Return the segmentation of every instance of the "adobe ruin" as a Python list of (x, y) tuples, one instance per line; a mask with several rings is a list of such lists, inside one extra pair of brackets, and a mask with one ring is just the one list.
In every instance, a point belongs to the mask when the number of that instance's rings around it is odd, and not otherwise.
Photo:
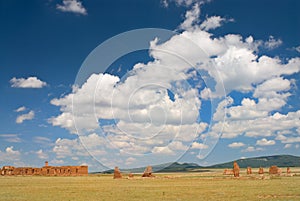
[(271, 166), (269, 169), (269, 174), (281, 174), (281, 169), (276, 166)]
[(118, 167), (115, 167), (114, 170), (114, 174), (113, 178), (115, 179), (119, 179), (122, 178), (121, 172)]
[(264, 174), (264, 169), (261, 167), (260, 166), (258, 173), (259, 174)]
[(239, 166), (235, 160), (233, 166), (233, 171), (234, 177), (239, 177), (239, 174), (240, 170)]
[(131, 171), (128, 175), (128, 178), (134, 178), (133, 172), (132, 174)]
[(143, 177), (154, 177), (154, 175), (152, 173), (152, 167), (151, 166), (147, 166), (142, 176)]
[(48, 165), (48, 161), (46, 161), (44, 166), (40, 168), (32, 167), (21, 167), (7, 166), (3, 166), (0, 170), (0, 174), (3, 176), (18, 176), (16, 175), (31, 176), (35, 175), (44, 176), (83, 176), (88, 175), (88, 166), (50, 166)]
[(252, 174), (252, 168), (251, 167), (247, 167), (247, 172), (248, 176), (250, 174)]
[(233, 175), (233, 170), (231, 169), (224, 169), (223, 175)]
[(290, 167), (287, 167), (287, 174), (291, 174), (291, 172)]

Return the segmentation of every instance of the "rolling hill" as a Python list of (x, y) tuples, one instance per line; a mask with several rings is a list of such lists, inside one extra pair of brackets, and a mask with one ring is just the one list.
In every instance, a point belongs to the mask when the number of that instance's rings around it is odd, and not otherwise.
[[(273, 165), (275, 165), (279, 167), (300, 167), (300, 158), (299, 156), (287, 155), (276, 155), (272, 156), (265, 156), (249, 158), (241, 159), (236, 160), (236, 161), (239, 165), (241, 168), (245, 168), (249, 166), (253, 168), (264, 167), (269, 167)], [(198, 164), (194, 163), (180, 163), (176, 162), (172, 163), (153, 166), (153, 171), (156, 172), (198, 172), (209, 171), (206, 169), (217, 168), (232, 168), (234, 161), (226, 162), (226, 163), (217, 164), (210, 166), (199, 166)], [(143, 172), (145, 168), (146, 167), (139, 167), (141, 168), (126, 169), (122, 169), (122, 172)], [(101, 173), (113, 173), (113, 170), (108, 170), (103, 172)]]
[[(288, 155), (275, 155), (273, 156), (266, 156), (250, 158), (236, 160), (237, 164), (238, 163), (241, 168), (245, 168), (249, 166), (254, 168), (263, 167), (269, 167), (273, 165), (275, 165), (279, 167), (300, 167), (300, 157), (296, 156)], [(230, 162), (209, 166), (209, 168), (230, 168), (232, 167), (233, 161)]]

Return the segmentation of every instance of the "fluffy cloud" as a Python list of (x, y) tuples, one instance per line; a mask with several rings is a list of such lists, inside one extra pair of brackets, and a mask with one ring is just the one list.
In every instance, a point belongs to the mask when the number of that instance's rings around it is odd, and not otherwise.
[(287, 136), (287, 135), (278, 134), (276, 138), (276, 140), (280, 140), (280, 141), (285, 144), (289, 143), (288, 144), (292, 143), (296, 143), (300, 142), (300, 136), (296, 134), (297, 135), (291, 135), (291, 134)]
[(285, 98), (283, 97), (282, 96), (283, 92), (290, 90), (291, 86), (291, 81), (287, 79), (285, 79), (281, 77), (276, 77), (268, 80), (257, 86), (257, 87), (254, 92), (253, 96), (257, 98)]
[(125, 164), (129, 165), (136, 161), (136, 159), (132, 157), (128, 157), (130, 158), (127, 158)]
[(261, 151), (264, 149), (262, 148), (261, 148), (257, 147), (259, 148), (252, 146), (250, 146), (245, 149), (241, 151), (244, 152), (250, 152)]
[(56, 6), (57, 9), (63, 12), (70, 12), (78, 14), (87, 15), (87, 11), (82, 4), (82, 2), (78, 0), (63, 0), (62, 5), (58, 4)]
[(186, 12), (185, 16), (185, 20), (184, 21), (179, 27), (179, 28), (184, 30), (188, 30), (194, 27), (194, 26), (199, 20), (200, 12), (200, 8), (199, 4), (196, 4), (194, 5), (192, 10)]
[(53, 151), (56, 155), (57, 158), (60, 159), (68, 157), (76, 156), (81, 155), (83, 155), (79, 153), (84, 153), (84, 147), (81, 146), (80, 142), (76, 139), (73, 140), (65, 139), (58, 138), (55, 143), (55, 146), (53, 147)]
[(11, 147), (7, 147), (4, 152), (3, 151), (2, 153), (0, 149), (0, 161), (3, 162), (7, 163), (8, 162), (18, 162), (20, 159), (20, 155), (21, 155), (19, 151), (16, 150), (15, 151), (13, 146), (9, 146)]
[(162, 5), (167, 8), (169, 5), (169, 4), (168, 0), (161, 0)]
[(22, 112), (26, 110), (27, 108), (24, 106), (22, 106), (18, 108), (14, 111), (17, 112)]
[[(107, 143), (116, 148), (120, 152), (124, 153), (133, 152), (137, 154), (144, 154), (148, 152), (156, 154), (160, 153), (168, 154), (181, 152), (188, 148), (193, 139), (206, 129), (207, 123), (197, 123), (201, 102), (198, 96), (198, 91), (186, 84), (182, 79), (187, 77), (183, 74), (178, 77), (181, 71), (170, 72), (157, 63), (150, 63), (135, 69), (131, 76), (121, 82), (119, 78), (115, 76), (107, 74), (93, 74), (88, 79), (81, 87), (75, 87), (72, 93), (65, 96), (59, 99), (53, 99), (51, 103), (61, 107), (62, 112), (59, 116), (50, 118), (49, 122), (56, 126), (60, 126), (67, 129), (71, 132), (84, 136), (96, 131), (99, 136), (105, 136)], [(112, 121), (107, 125), (101, 126), (101, 120)], [(174, 94), (174, 99), (170, 98), (168, 90)], [(105, 134), (97, 131), (100, 125)], [(55, 147), (55, 151), (59, 151), (59, 147)], [(117, 121), (110, 120), (115, 118)], [(106, 147), (108, 150), (112, 147)]]
[[(105, 150), (107, 149), (108, 144), (107, 144), (105, 139), (98, 135), (94, 133), (87, 136), (83, 136), (78, 139), (64, 139), (58, 138), (55, 143), (52, 151), (56, 154), (57, 159), (62, 159), (68, 157), (79, 156), (84, 157), (89, 156), (90, 153), (94, 156), (103, 155), (107, 154)], [(86, 147), (90, 147), (89, 148), (88, 152), (85, 148)]]
[(11, 87), (18, 88), (41, 88), (47, 85), (47, 83), (42, 81), (36, 77), (21, 78), (17, 78), (13, 77), (10, 81), (11, 85)]
[(206, 31), (220, 27), (222, 22), (226, 21), (226, 19), (219, 16), (213, 16), (206, 19), (206, 20), (201, 23), (200, 28)]
[[(265, 137), (275, 135), (277, 135), (278, 132), (288, 130), (293, 130), (299, 127), (300, 123), (300, 111), (295, 112), (290, 112), (285, 115), (278, 113), (278, 112), (272, 115), (268, 115), (260, 117), (255, 116), (252, 118), (245, 119), (243, 118), (237, 119), (233, 119), (227, 118), (226, 122), (223, 124), (219, 122), (215, 123), (212, 127), (212, 131), (211, 132), (220, 130), (220, 127), (224, 127), (223, 128), (222, 138), (234, 138), (241, 135), (244, 135), (248, 137), (260, 137), (258, 136)], [(289, 135), (286, 139), (297, 140), (290, 137)], [(230, 107), (229, 110), (230, 112)]]
[(298, 47), (291, 48), (298, 52), (300, 53), (300, 46), (296, 46)]
[(245, 146), (245, 144), (241, 142), (234, 142), (230, 144), (229, 143), (228, 147), (233, 148), (239, 148)]
[[(173, 52), (175, 48), (177, 54), (180, 55), (188, 61), (190, 65), (195, 65), (197, 69), (207, 71), (213, 80), (217, 82), (214, 88), (210, 87), (212, 92), (219, 95), (223, 93), (225, 88), (227, 93), (229, 93), (235, 90), (242, 92), (250, 92), (254, 90), (256, 85), (275, 77), (279, 77), (283, 75), (290, 75), (299, 72), (299, 58), (293, 58), (284, 63), (278, 58), (272, 58), (265, 55), (259, 56), (255, 53), (260, 42), (254, 40), (251, 36), (244, 40), (240, 35), (230, 34), (217, 38), (213, 38), (211, 34), (202, 30), (196, 26), (193, 26), (193, 31), (189, 27), (196, 18), (188, 17), (183, 25), (189, 30), (175, 36), (165, 43), (158, 45), (153, 42), (151, 48), (156, 49), (150, 54), (167, 66), (174, 65), (174, 68), (185, 68), (189, 65), (181, 61), (177, 61), (161, 51)], [(190, 13), (197, 13), (194, 8)], [(190, 44), (192, 40), (194, 44)]]
[(207, 2), (203, 0), (162, 0), (162, 4), (166, 7), (168, 7), (170, 2), (175, 2), (177, 6), (191, 6), (193, 4), (198, 3), (202, 3), (200, 4)]
[(208, 147), (208, 145), (202, 143), (194, 142), (193, 141), (191, 148), (194, 149), (207, 149)]
[(290, 144), (286, 144), (284, 147), (284, 149), (292, 148), (290, 147), (293, 145)]
[(35, 152), (37, 155), (39, 159), (48, 159), (48, 155), (44, 152), (43, 151), (41, 148), (40, 150), (39, 150), (36, 152)]
[(60, 166), (58, 165), (63, 165), (64, 163), (64, 161), (62, 160), (54, 159), (50, 161), (50, 164), (56, 165)]
[(264, 44), (267, 49), (274, 49), (281, 45), (283, 43), (282, 40), (278, 39), (277, 40), (272, 36), (270, 36), (268, 42), (267, 40)]
[(273, 140), (268, 140), (265, 138), (264, 138), (260, 140), (257, 140), (256, 144), (260, 146), (269, 146), (274, 145), (277, 143)]
[(20, 115), (16, 118), (16, 123), (20, 124), (24, 122), (22, 121), (28, 120), (32, 120), (34, 118), (35, 114), (33, 110), (29, 111), (29, 113)]
[[(201, 159), (212, 149), (218, 137), (229, 138), (234, 138), (241, 135), (252, 138), (263, 137), (263, 139), (257, 141), (256, 145), (263, 146), (276, 144), (275, 140), (268, 140), (264, 137), (275, 137), (282, 131), (291, 131), (297, 129), (300, 125), (300, 111), (288, 112), (284, 114), (279, 112), (288, 102), (289, 98), (293, 92), (293, 81), (287, 77), (300, 71), (300, 58), (291, 58), (283, 61), (277, 57), (271, 57), (257, 53), (261, 47), (273, 48), (281, 42), (271, 37), (269, 41), (263, 42), (255, 39), (251, 36), (244, 38), (237, 34), (230, 34), (216, 37), (208, 31), (221, 25), (226, 20), (219, 16), (208, 17), (204, 22), (200, 23), (200, 4), (196, 4), (186, 13), (184, 22), (179, 26), (182, 32), (172, 37), (167, 41), (160, 43), (158, 38), (150, 42), (150, 55), (154, 60), (145, 64), (136, 64), (128, 76), (123, 79), (113, 75), (100, 73), (91, 75), (82, 86), (73, 86), (73, 92), (50, 102), (59, 107), (62, 113), (49, 119), (50, 124), (68, 129), (72, 133), (78, 133), (82, 137), (89, 139), (91, 134), (98, 139), (103, 148), (98, 154), (99, 156), (106, 151), (125, 158), (116, 159), (119, 164), (126, 163), (126, 158), (132, 157), (137, 159), (131, 163), (142, 160), (139, 156), (154, 153), (156, 158), (163, 158), (175, 156), (178, 151), (191, 147), (193, 149), (204, 149), (207, 151), (201, 154)], [(207, 122), (198, 122), (203, 103), (201, 99), (215, 101), (212, 111), (213, 116), (210, 127)], [(56, 144), (55, 151), (60, 156), (73, 154), (74, 150), (65, 149), (66, 143), (72, 144), (80, 150), (76, 140), (59, 139)], [(299, 136), (288, 135), (281, 133), (280, 139), (275, 139), (285, 143), (297, 142)], [(243, 152), (259, 151), (263, 148), (249, 145)], [(227, 146), (231, 148), (246, 146), (241, 142), (235, 142)], [(193, 80), (195, 84), (187, 83), (187, 80)], [(199, 138), (203, 143), (193, 142)], [(94, 148), (99, 145), (89, 145)], [(106, 123), (101, 126), (103, 119)], [(174, 97), (169, 96), (170, 91)], [(103, 161), (108, 160), (104, 156)]]

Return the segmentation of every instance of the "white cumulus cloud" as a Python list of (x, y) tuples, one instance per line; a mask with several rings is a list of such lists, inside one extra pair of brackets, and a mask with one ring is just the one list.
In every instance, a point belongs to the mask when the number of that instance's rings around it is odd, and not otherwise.
[[(289, 143), (298, 142), (298, 135), (286, 135), (281, 131), (293, 131), (300, 127), (300, 110), (284, 113), (278, 112), (288, 104), (289, 98), (294, 93), (293, 80), (288, 77), (300, 72), (300, 58), (290, 58), (286, 60), (257, 53), (260, 47), (274, 48), (282, 42), (271, 37), (265, 43), (250, 36), (244, 38), (238, 34), (229, 34), (221, 36), (214, 36), (209, 30), (219, 27), (226, 20), (219, 16), (208, 17), (204, 22), (200, 22), (200, 4), (196, 2), (186, 14), (184, 21), (180, 26), (181, 32), (161, 44), (157, 38), (150, 42), (149, 53), (154, 60), (146, 64), (138, 63), (124, 80), (114, 75), (100, 73), (91, 75), (82, 86), (75, 86), (70, 94), (52, 100), (51, 104), (60, 107), (61, 113), (48, 120), (53, 125), (63, 127), (72, 133), (95, 134), (100, 138), (104, 136), (111, 146), (117, 148), (119, 156), (128, 153), (142, 154), (155, 153), (157, 157), (173, 156), (178, 151), (186, 148), (210, 150), (213, 144), (207, 144), (206, 137), (216, 138), (235, 138), (239, 136), (244, 136), (253, 138), (262, 137), (256, 143), (257, 147), (250, 145), (246, 146), (243, 142), (233, 142), (229, 147), (245, 147), (243, 152), (261, 151), (263, 146), (276, 144), (275, 140), (267, 140), (266, 137), (271, 137), (283, 143)], [(212, 112), (213, 117), (209, 130), (205, 133), (208, 126), (207, 122), (196, 122), (201, 112), (202, 100), (217, 100), (216, 107)], [(195, 87), (186, 87), (183, 81), (197, 77), (197, 72), (204, 72), (205, 87), (200, 83)], [(102, 133), (97, 133), (101, 120), (114, 121), (102, 127)], [(174, 93), (174, 101), (170, 98), (167, 89)], [(57, 146), (55, 150), (63, 153), (63, 146)], [(149, 83), (157, 83), (161, 87), (153, 86), (148, 87)], [(235, 98), (235, 92), (241, 96), (248, 94), (243, 98)], [(194, 142), (197, 137), (201, 137), (202, 143)], [(66, 142), (63, 138), (59, 143)], [(206, 155), (201, 152), (201, 157)], [(109, 151), (112, 147), (106, 147)], [(125, 163), (123, 159), (118, 161)]]
[(33, 110), (32, 110), (30, 111), (28, 112), (30, 113), (19, 115), (16, 119), (16, 123), (20, 124), (24, 122), (26, 120), (32, 120), (34, 118), (35, 114)]
[(210, 17), (209, 17), (204, 21), (201, 23), (200, 28), (206, 31), (210, 30), (215, 29), (221, 26), (222, 22), (226, 21), (226, 19), (219, 16), (212, 16)]
[(22, 106), (18, 108), (14, 111), (17, 112), (22, 112), (26, 110), (27, 108), (24, 106)]
[(185, 30), (189, 30), (189, 29), (193, 28), (194, 25), (198, 23), (200, 14), (200, 8), (199, 4), (195, 4), (193, 7), (193, 9), (186, 12), (185, 16), (185, 20), (184, 21), (179, 27), (181, 29)]
[(204, 3), (209, 1), (210, 0), (203, 1), (205, 0), (162, 0), (162, 2), (163, 6), (168, 7), (169, 5), (169, 3), (173, 2), (178, 6), (188, 6), (186, 7), (193, 5), (191, 4), (199, 3), (203, 4)]
[(296, 46), (298, 47), (296, 47), (291, 48), (299, 53), (300, 53), (300, 46)]
[(287, 149), (292, 147), (292, 145), (290, 144), (286, 144), (284, 147), (284, 149)]
[(47, 83), (42, 81), (36, 77), (21, 78), (17, 78), (13, 77), (10, 81), (11, 85), (11, 87), (18, 88), (41, 88), (47, 85)]
[(191, 148), (194, 149), (207, 149), (208, 147), (208, 145), (202, 143), (194, 142), (193, 141)]
[(41, 149), (35, 152), (37, 155), (39, 159), (48, 159), (48, 155)]
[(283, 43), (281, 39), (275, 39), (274, 36), (270, 36), (268, 42), (267, 40), (264, 44), (266, 48), (272, 50), (270, 49), (274, 49), (278, 47)]
[(13, 146), (8, 146), (10, 147), (7, 147), (4, 151), (3, 153), (0, 149), (0, 160), (2, 163), (6, 163), (9, 162), (14, 164), (15, 163), (19, 162), (20, 160), (21, 153), (17, 150), (16, 149), (15, 151)]
[(269, 146), (274, 145), (277, 143), (273, 140), (268, 140), (265, 138), (264, 138), (260, 140), (257, 140), (256, 144), (260, 146)]
[(244, 146), (246, 145), (242, 142), (234, 142), (230, 144), (229, 143), (228, 147), (233, 148), (239, 148)]
[(87, 15), (87, 11), (85, 7), (83, 6), (81, 1), (77, 0), (63, 0), (62, 4), (58, 4), (57, 3), (56, 8), (59, 10), (63, 12), (70, 12), (78, 14)]
[(262, 151), (263, 149), (263, 148), (251, 146), (247, 147), (246, 149), (242, 150), (242, 152), (251, 152)]

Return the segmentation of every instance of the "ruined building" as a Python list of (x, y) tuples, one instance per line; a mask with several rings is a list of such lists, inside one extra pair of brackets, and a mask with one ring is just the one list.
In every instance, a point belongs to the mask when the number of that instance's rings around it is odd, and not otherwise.
[(258, 173), (259, 174), (264, 174), (264, 169), (261, 167), (260, 166)]
[(223, 175), (233, 175), (233, 169), (225, 169), (223, 173)]
[(122, 178), (122, 176), (121, 172), (118, 167), (115, 167), (114, 171), (114, 175), (113, 178), (116, 179)]
[(269, 169), (269, 174), (281, 174), (281, 169), (276, 166), (271, 166)]
[(248, 176), (250, 174), (252, 174), (252, 168), (251, 167), (247, 167), (247, 172)]
[(154, 177), (154, 175), (152, 173), (152, 167), (151, 166), (147, 166), (142, 176), (143, 177)]
[(4, 176), (7, 175), (11, 176), (16, 175), (30, 175), (51, 176), (81, 176), (88, 175), (88, 166), (49, 166), (47, 161), (46, 160), (45, 165), (45, 166), (40, 168), (30, 167), (23, 167), (3, 166), (0, 170), (0, 175)]
[(287, 167), (287, 174), (291, 174), (291, 172), (290, 167)]
[(239, 174), (240, 170), (239, 166), (235, 160), (233, 166), (233, 171), (234, 177), (239, 177)]

